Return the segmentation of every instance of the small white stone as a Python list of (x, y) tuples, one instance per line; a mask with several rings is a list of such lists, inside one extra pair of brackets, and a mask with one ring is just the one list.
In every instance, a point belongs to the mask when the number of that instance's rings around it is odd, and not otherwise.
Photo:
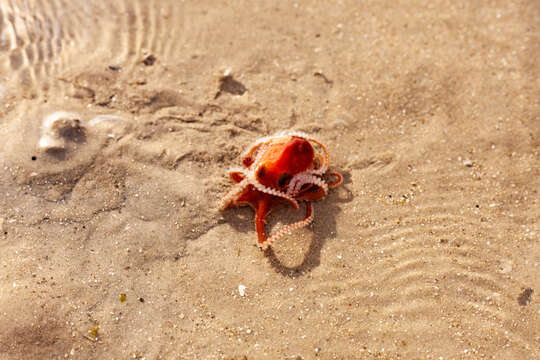
[(245, 295), (246, 286), (245, 286), (241, 284), (239, 286), (238, 284), (238, 289), (240, 296), (244, 297)]

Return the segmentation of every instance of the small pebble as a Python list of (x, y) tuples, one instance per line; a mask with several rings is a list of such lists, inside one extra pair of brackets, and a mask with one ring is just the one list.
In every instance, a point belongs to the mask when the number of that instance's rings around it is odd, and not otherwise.
[(147, 56), (142, 61), (145, 66), (153, 66), (156, 61), (157, 60), (155, 56), (151, 54)]
[(241, 284), (238, 287), (238, 289), (240, 296), (244, 297), (245, 296), (245, 292), (246, 286), (245, 286)]

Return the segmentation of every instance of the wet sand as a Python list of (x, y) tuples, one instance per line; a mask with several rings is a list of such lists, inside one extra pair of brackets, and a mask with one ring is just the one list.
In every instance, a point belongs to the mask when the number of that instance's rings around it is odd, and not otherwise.
[[(195, 3), (168, 1), (65, 2), (57, 0), (46, 3), (0, 2), (0, 255), (0, 359), (315, 359), (536, 359), (540, 357), (540, 114), (540, 7), (536, 1), (428, 1), (248, 2), (202, 1)], [(299, 130), (317, 137), (330, 148), (331, 170), (343, 173), (344, 183), (314, 205), (314, 224), (277, 241), (270, 252), (257, 249), (253, 210), (246, 208), (218, 211), (219, 199), (231, 186), (226, 169), (240, 165), (239, 156), (255, 139), (284, 130)], [(272, 229), (299, 220), (303, 213), (284, 206), (273, 212), (266, 227)], [(50, 129), (43, 126), (48, 115), (62, 119)]]

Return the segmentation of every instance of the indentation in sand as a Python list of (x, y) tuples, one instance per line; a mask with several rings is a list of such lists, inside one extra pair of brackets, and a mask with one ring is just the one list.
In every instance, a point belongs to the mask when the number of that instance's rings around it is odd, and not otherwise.
[(105, 161), (104, 149), (118, 141), (126, 132), (126, 122), (120, 117), (114, 115), (62, 110), (49, 112), (45, 112), (45, 116), (37, 109), (33, 109), (23, 114), (14, 114), (14, 117), (7, 120), (8, 132), (16, 136), (6, 136), (3, 147), (9, 169), (13, 179), (20, 185), (31, 185), (30, 191), (37, 196), (54, 201), (64, 198), (66, 194), (70, 193), (77, 182), (92, 166), (100, 157)]

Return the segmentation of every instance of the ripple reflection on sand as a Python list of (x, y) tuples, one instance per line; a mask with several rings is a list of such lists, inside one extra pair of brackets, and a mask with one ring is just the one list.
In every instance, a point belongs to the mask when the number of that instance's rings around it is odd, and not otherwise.
[[(0, 1), (0, 49), (5, 55), (0, 62), (0, 74), (11, 74), (6, 85), (12, 90), (16, 88), (27, 97), (43, 96), (43, 92), (63, 93), (63, 84), (57, 79), (70, 68), (84, 68), (101, 62), (104, 68), (113, 65), (127, 70), (150, 54), (154, 54), (159, 58), (172, 58), (181, 48), (184, 22), (183, 2), (172, 1), (161, 1), (125, 0), (110, 2), (99, 2), (54, 0), (50, 1)], [(162, 19), (167, 19), (175, 27), (167, 26)], [(86, 56), (79, 56), (82, 52)]]

